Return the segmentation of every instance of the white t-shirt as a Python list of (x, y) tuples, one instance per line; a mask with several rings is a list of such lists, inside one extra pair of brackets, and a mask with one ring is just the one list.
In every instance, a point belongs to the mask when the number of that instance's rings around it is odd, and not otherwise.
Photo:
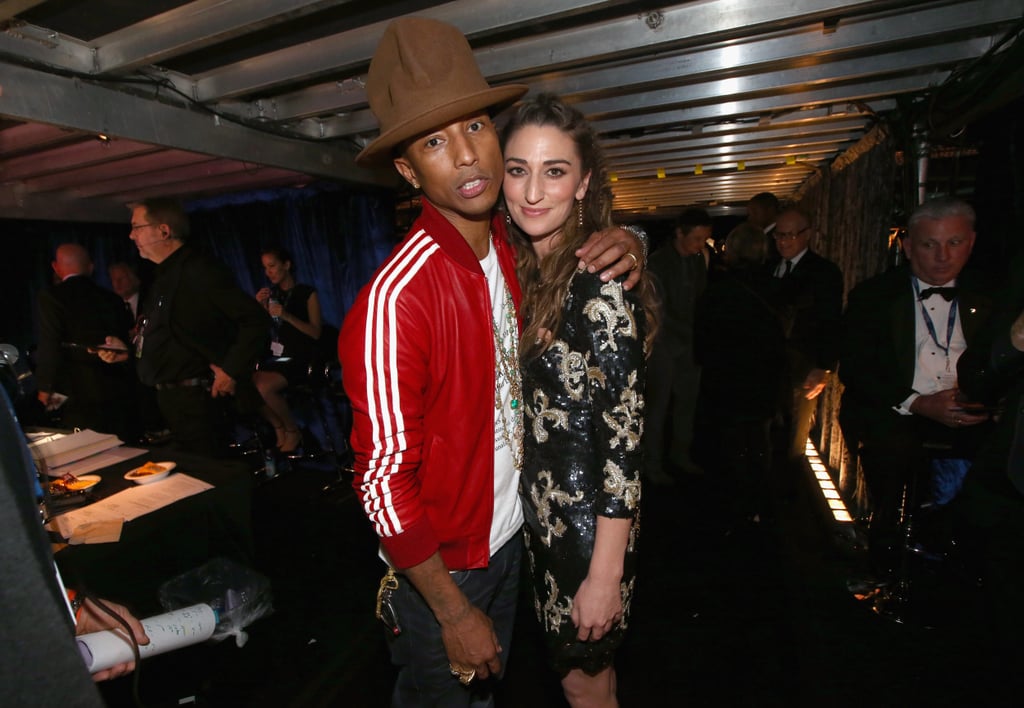
[[(504, 416), (495, 409), (494, 449), (494, 507), (490, 535), (490, 553), (494, 554), (519, 531), (523, 520), (521, 502), (518, 491), (519, 471), (515, 469), (512, 452), (509, 448), (508, 440), (514, 445), (518, 444), (513, 430), (514, 412), (511, 407), (511, 395), (509, 383), (502, 378), (500, 393), (504, 408)], [(518, 328), (515, 322), (507, 323), (505, 299), (506, 293), (505, 280), (495, 251), (491, 243), (487, 256), (479, 262), (489, 285), (493, 321), (506, 349), (519, 337)], [(500, 355), (494, 342), (496, 363)], [(509, 427), (507, 433), (505, 429), (506, 420)]]

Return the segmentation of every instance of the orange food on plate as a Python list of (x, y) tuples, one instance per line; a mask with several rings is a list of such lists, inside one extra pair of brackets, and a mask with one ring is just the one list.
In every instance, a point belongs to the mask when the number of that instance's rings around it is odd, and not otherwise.
[(161, 473), (165, 470), (164, 466), (152, 462), (148, 462), (131, 473), (131, 476), (140, 477)]

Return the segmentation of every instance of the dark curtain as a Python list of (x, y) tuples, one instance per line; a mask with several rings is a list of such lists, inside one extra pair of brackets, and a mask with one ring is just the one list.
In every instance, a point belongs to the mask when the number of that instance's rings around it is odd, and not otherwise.
[[(312, 285), (319, 293), (325, 323), (338, 327), (356, 295), (397, 241), (394, 231), (394, 203), (392, 194), (384, 191), (356, 191), (331, 185), (320, 185), (303, 189), (265, 190), (185, 204), (192, 225), (191, 243), (222, 260), (237, 275), (240, 288), (254, 294), (265, 282), (259, 255), (264, 246), (281, 245), (293, 255), (298, 281)], [(123, 224), (94, 224), (0, 219), (0, 233), (6, 257), (0, 260), (0, 296), (4, 305), (0, 326), (0, 341), (14, 344), (24, 352), (34, 349), (36, 337), (35, 311), (36, 295), (52, 282), (51, 263), (56, 246), (68, 242), (82, 243), (91, 253), (95, 263), (94, 280), (109, 288), (108, 264), (121, 260), (137, 265), (144, 281), (152, 274), (153, 263), (139, 260), (135, 246), (128, 237), (130, 213), (126, 210)]]

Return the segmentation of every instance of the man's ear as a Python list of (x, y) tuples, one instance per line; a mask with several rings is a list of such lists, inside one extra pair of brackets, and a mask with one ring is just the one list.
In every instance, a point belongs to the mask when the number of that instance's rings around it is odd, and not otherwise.
[(411, 185), (418, 190), (420, 186), (414, 170), (409, 162), (401, 157), (399, 157), (394, 159), (393, 163), (396, 169), (403, 178)]

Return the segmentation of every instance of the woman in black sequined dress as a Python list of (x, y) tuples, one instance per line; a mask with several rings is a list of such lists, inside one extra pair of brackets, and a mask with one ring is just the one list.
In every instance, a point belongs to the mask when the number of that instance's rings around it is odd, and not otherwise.
[(650, 289), (645, 280), (629, 292), (618, 281), (603, 283), (597, 275), (578, 270), (574, 252), (589, 233), (610, 223), (611, 193), (595, 134), (579, 113), (551, 95), (541, 95), (521, 105), (504, 132), (505, 175), (504, 196), (511, 232), (520, 247), (519, 274), (524, 287), (523, 334), (520, 350), (524, 412), (522, 491), (527, 545), (537, 614), (547, 636), (550, 662), (561, 676), (564, 693), (572, 705), (616, 705), (614, 654), (626, 631), (635, 578), (642, 456), (641, 447), (646, 341), (649, 337)]

